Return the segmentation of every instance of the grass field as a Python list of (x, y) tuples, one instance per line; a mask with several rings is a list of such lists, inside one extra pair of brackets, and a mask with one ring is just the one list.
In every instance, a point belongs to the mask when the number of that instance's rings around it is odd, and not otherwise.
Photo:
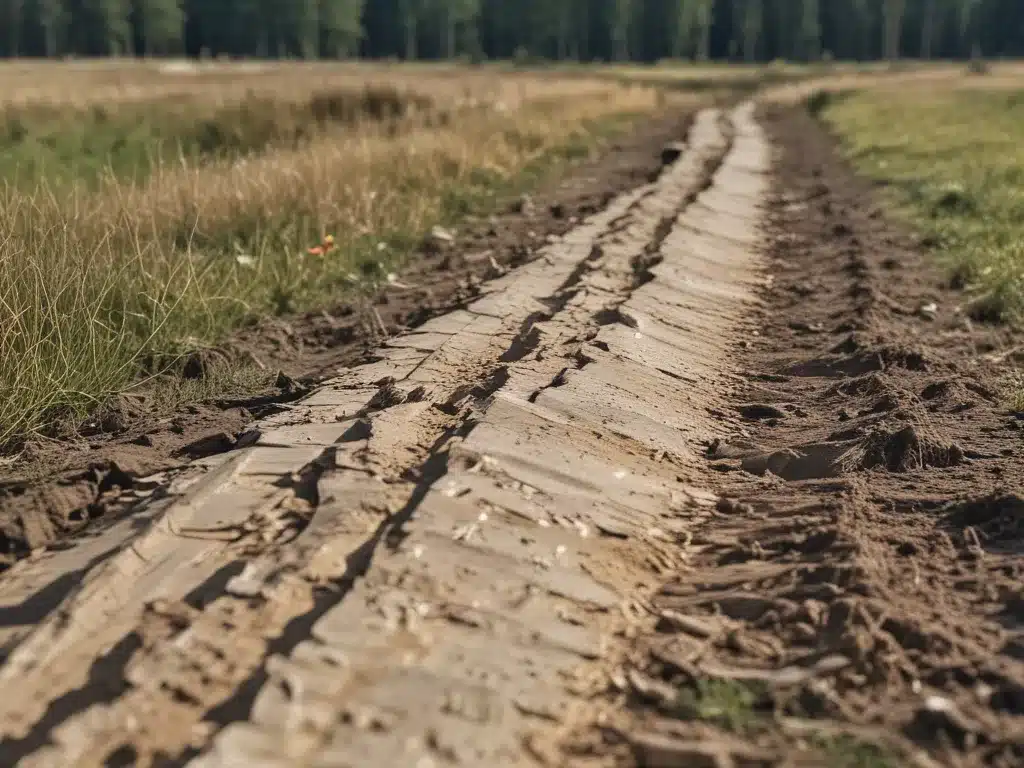
[(951, 279), (969, 288), (967, 311), (975, 319), (1018, 322), (1024, 319), (1024, 90), (947, 88), (943, 89), (890, 89), (859, 92), (830, 101), (821, 112), (823, 119), (841, 137), (851, 158), (866, 175), (887, 184), (887, 191), (899, 213), (916, 226), (949, 266)]
[[(104, 398), (144, 382), (139, 374), (161, 370), (189, 350), (217, 343), (252, 318), (318, 308), (381, 281), (402, 262), (432, 226), (487, 212), (501, 197), (519, 193), (589, 154), (635, 119), (665, 106), (655, 89), (599, 79), (433, 68), (220, 65), (16, 64), (0, 66), (0, 211), (0, 443), (11, 446), (27, 435), (74, 423)], [(320, 257), (306, 251), (329, 233), (335, 237), (334, 249)]]
[[(500, 64), (488, 66), (143, 62), (11, 62), (0, 64), (0, 402), (0, 445), (16, 448), (26, 436), (72, 426), (110, 396), (138, 386), (149, 387), (189, 351), (218, 344), (254, 319), (318, 309), (374, 288), (409, 257), (430, 227), (484, 214), (598, 149), (638, 118), (664, 110), (666, 97), (689, 105), (711, 93), (760, 91), (767, 98), (796, 102), (817, 89), (863, 89), (856, 96), (831, 101), (821, 116), (846, 138), (850, 151), (867, 173), (894, 183), (901, 211), (933, 235), (958, 278), (971, 284), (974, 314), (1011, 319), (1024, 312), (1020, 241), (1021, 107), (1013, 90), (1017, 65), (997, 65), (989, 77), (966, 79), (961, 64), (906, 68), (899, 77), (921, 83), (912, 96), (878, 89), (893, 77), (881, 67), (837, 64), (810, 68), (780, 63), (763, 67), (708, 65), (557, 67), (533, 71)], [(330, 233), (336, 246), (323, 257), (306, 252)], [(969, 80), (986, 85), (985, 93), (956, 91)]]

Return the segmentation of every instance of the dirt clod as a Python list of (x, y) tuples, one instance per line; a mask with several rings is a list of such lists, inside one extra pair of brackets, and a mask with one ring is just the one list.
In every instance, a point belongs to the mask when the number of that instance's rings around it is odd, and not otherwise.
[(786, 413), (776, 406), (764, 404), (746, 404), (738, 408), (739, 413), (746, 419), (756, 421), (771, 419), (782, 419), (786, 417)]
[(682, 142), (673, 142), (665, 146), (661, 152), (661, 161), (663, 165), (669, 165), (677, 161), (686, 149), (686, 144)]
[(664, 735), (651, 733), (636, 736), (631, 739), (633, 752), (638, 765), (642, 768), (675, 768), (680, 765), (695, 768), (733, 768), (734, 764), (727, 751), (719, 744), (694, 741), (686, 741)]
[(881, 466), (892, 472), (906, 472), (929, 467), (938, 467), (942, 468), (955, 466), (964, 460), (964, 449), (955, 443), (945, 443), (923, 436), (919, 428), (911, 425), (894, 431), (881, 428), (870, 435), (865, 442), (860, 466), (866, 469)]

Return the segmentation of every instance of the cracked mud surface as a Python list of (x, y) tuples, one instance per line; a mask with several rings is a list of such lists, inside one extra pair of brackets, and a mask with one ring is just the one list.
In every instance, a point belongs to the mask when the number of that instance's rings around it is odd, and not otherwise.
[(679, 157), (655, 179), (618, 195), (463, 306), (391, 339), (323, 385), (246, 428), (189, 465), (136, 484), (136, 506), (0, 574), (0, 689), (17, 693), (0, 699), (0, 764), (34, 766), (479, 766), (1015, 766), (1023, 762), (1024, 636), (1020, 634), (1021, 428), (1000, 403), (999, 331), (963, 326), (939, 271), (884, 217), (808, 116), (790, 110), (756, 114), (750, 105), (696, 115)]

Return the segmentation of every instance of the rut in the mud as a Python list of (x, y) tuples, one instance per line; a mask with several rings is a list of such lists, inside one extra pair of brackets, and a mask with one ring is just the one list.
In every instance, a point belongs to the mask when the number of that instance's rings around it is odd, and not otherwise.
[[(1024, 765), (1024, 688), (1021, 537), (1021, 428), (997, 395), (1004, 369), (981, 352), (999, 332), (967, 323), (955, 310), (960, 299), (913, 240), (887, 223), (870, 190), (838, 159), (832, 142), (806, 114), (777, 112), (766, 123), (781, 150), (769, 233), (771, 278), (756, 334), (746, 338), (738, 352), (748, 383), (721, 416), (718, 436), (708, 449), (708, 466), (719, 474), (722, 494), (714, 516), (695, 534), (692, 570), (667, 582), (653, 603), (662, 614), (661, 632), (646, 639), (645, 686), (634, 687), (633, 700), (657, 701), (670, 718), (642, 715), (648, 736), (631, 739), (638, 753), (681, 760), (702, 743), (746, 765), (997, 766)], [(701, 723), (680, 714), (678, 690), (688, 691)]]
[[(686, 481), (697, 478), (697, 446), (713, 422), (703, 410), (730, 381), (721, 372), (729, 335), (749, 295), (751, 253), (767, 181), (768, 149), (747, 107), (727, 117), (710, 110), (697, 117), (682, 156), (653, 183), (626, 194), (543, 251), (540, 258), (488, 285), (480, 299), (384, 345), (373, 362), (356, 368), (240, 438), (232, 453), (198, 462), (135, 517), (71, 548), (17, 564), (0, 583), (0, 595), (22, 621), (7, 624), (0, 686), (18, 685), (19, 698), (0, 702), (3, 759), (26, 765), (175, 764), (419, 764), (431, 760), (520, 765), (557, 761), (558, 737), (591, 717), (586, 702), (644, 619), (638, 602), (686, 557), (678, 545), (715, 499)], [(82, 582), (61, 599), (59, 584)]]

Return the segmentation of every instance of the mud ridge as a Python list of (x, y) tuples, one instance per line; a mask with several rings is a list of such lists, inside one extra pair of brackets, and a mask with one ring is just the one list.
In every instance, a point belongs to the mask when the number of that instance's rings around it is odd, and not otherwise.
[[(344, 669), (354, 663), (370, 674), (399, 673), (407, 646), (438, 594), (414, 596), (428, 582), (445, 589), (455, 572), (486, 556), (476, 543), (487, 520), (500, 543), (511, 520), (502, 505), (540, 502), (545, 493), (512, 478), (490, 448), (512, 402), (561, 422), (542, 386), (576, 357), (581, 345), (628, 326), (599, 324), (601, 316), (658, 285), (666, 262), (651, 265), (655, 280), (636, 285), (637, 256), (672, 246), (663, 222), (677, 218), (729, 148), (713, 111), (695, 121), (687, 152), (653, 184), (618, 198), (532, 262), (496, 281), (479, 300), (383, 344), (370, 363), (352, 368), (293, 407), (257, 424), (253, 443), (195, 465), (170, 488), (141, 535), (127, 528), (98, 535), (90, 547), (113, 553), (89, 566), (84, 581), (50, 615), (15, 633), (0, 679), (18, 679), (25, 700), (0, 713), (9, 757), (90, 766), (130, 752), (138, 760), (213, 765), (277, 748), (293, 759), (312, 750), (357, 749), (366, 716), (374, 723), (380, 704), (346, 702)], [(609, 588), (538, 553), (522, 563), (510, 556), (509, 541), (487, 555), (516, 589), (541, 585), (563, 611), (608, 610)], [(123, 634), (141, 637), (114, 695), (91, 693), (82, 673), (102, 648)], [(30, 585), (54, 578), (91, 552), (81, 543), (65, 552), (18, 564), (0, 585), (9, 600)], [(543, 627), (551, 663), (563, 666), (567, 658), (591, 658), (591, 630)], [(409, 685), (459, 673), (463, 665), (448, 656), (448, 664), (372, 687), (375, 696), (407, 698)], [(445, 655), (479, 642), (456, 628), (482, 625), (449, 620), (434, 651)], [(543, 534), (558, 559), (580, 535), (581, 522)], [(53, 702), (75, 690), (85, 695), (81, 710), (56, 717)], [(488, 749), (508, 749), (509, 724), (489, 723)], [(189, 602), (183, 598), (238, 562), (242, 570)], [(366, 742), (388, 765), (402, 739)], [(502, 608), (485, 621), (509, 628), (511, 638), (526, 637)], [(478, 491), (494, 500), (474, 510), (462, 486)], [(295, 706), (306, 689), (318, 692), (313, 710)], [(630, 440), (626, 432), (611, 432), (605, 448)], [(443, 615), (473, 612), (441, 601)], [(443, 553), (443, 546), (461, 548), (454, 561)], [(462, 683), (451, 682), (462, 696), (476, 696)], [(565, 391), (579, 383), (567, 370)], [(688, 497), (673, 489), (674, 505)], [(349, 645), (341, 665), (337, 647)]]

